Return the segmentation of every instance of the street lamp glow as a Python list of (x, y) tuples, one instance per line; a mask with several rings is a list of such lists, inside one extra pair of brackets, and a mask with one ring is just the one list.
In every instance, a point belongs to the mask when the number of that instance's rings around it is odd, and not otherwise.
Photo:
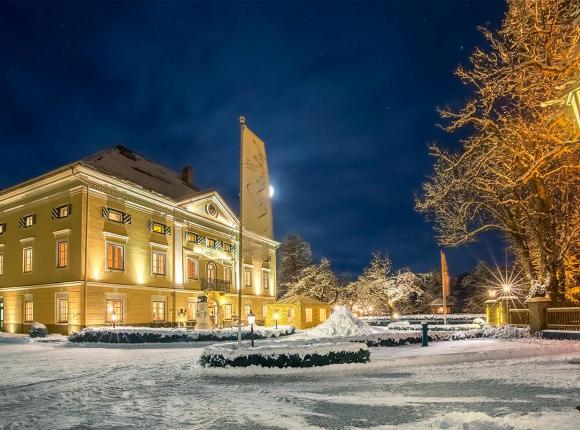
[(509, 284), (504, 284), (502, 287), (503, 292), (505, 293), (509, 293), (511, 290), (511, 285)]
[(269, 188), (269, 196), (271, 199), (274, 195), (275, 193), (275, 189), (274, 188), (270, 183)]
[(496, 297), (496, 291), (494, 290), (489, 290), (488, 293), (490, 298), (493, 299)]

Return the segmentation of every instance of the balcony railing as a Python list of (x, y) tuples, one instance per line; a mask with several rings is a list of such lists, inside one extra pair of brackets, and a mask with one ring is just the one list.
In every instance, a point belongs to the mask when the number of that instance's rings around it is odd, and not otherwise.
[(230, 292), (233, 282), (219, 279), (215, 279), (201, 278), (201, 286), (202, 290), (207, 292), (211, 291), (226, 292)]

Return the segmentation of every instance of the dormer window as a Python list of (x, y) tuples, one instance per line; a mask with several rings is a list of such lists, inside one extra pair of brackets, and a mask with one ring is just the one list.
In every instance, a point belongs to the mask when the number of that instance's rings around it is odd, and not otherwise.
[(206, 238), (206, 246), (213, 249), (216, 245), (216, 239)]
[(123, 222), (123, 216), (122, 212), (119, 212), (115, 210), (111, 210), (111, 208), (109, 211), (108, 220), (121, 223)]

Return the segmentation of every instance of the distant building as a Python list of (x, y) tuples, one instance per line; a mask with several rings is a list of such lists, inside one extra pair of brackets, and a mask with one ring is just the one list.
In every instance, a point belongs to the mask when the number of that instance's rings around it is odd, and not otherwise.
[[(442, 298), (438, 298), (434, 300), (430, 303), (431, 314), (442, 314), (444, 313), (449, 314), (453, 313), (453, 303), (452, 299), (448, 298), (446, 300), (446, 306), (444, 306)], [(445, 308), (447, 308), (447, 312), (444, 312)]]
[[(237, 314), (238, 219), (217, 191), (197, 189), (192, 183), (191, 168), (185, 168), (181, 176), (119, 145), (0, 192), (0, 331), (26, 332), (32, 322), (42, 322), (53, 332), (66, 334), (84, 327), (108, 325), (114, 320), (123, 325), (170, 324), (195, 320), (198, 297), (206, 293), (214, 325), (227, 325)], [(246, 230), (244, 237), (242, 287), (242, 320), (252, 310), (259, 322), (265, 319), (266, 305), (275, 301), (275, 252), (279, 243)]]
[(292, 325), (299, 329), (305, 329), (314, 327), (325, 321), (330, 315), (330, 305), (309, 297), (300, 295), (296, 295), (281, 299), (275, 303), (267, 305), (266, 326), (275, 326), (277, 317), (279, 325)]

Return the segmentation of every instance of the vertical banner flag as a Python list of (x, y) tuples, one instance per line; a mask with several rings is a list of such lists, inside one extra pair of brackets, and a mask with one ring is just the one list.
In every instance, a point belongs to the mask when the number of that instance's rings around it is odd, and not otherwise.
[(446, 259), (446, 257), (443, 251), (440, 251), (441, 257), (441, 263), (442, 283), (443, 297), (448, 297), (450, 293), (450, 281), (448, 267)]
[(254, 232), (271, 239), (273, 238), (273, 226), (268, 167), (264, 142), (257, 136), (244, 124), (242, 132), (242, 211), (241, 216), (244, 229)]

